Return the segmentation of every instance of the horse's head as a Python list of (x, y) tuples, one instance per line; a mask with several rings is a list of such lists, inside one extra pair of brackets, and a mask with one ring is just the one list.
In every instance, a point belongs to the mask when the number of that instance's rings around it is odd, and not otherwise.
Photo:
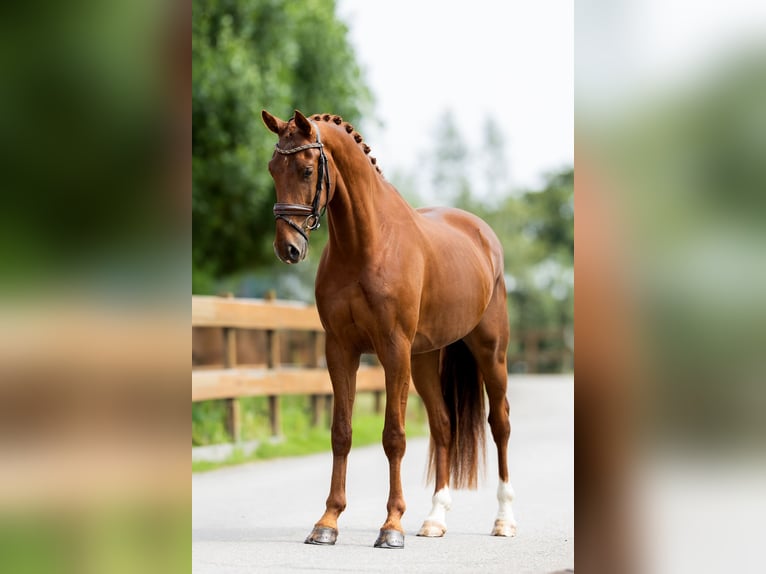
[(278, 258), (288, 264), (297, 263), (306, 257), (310, 232), (319, 227), (321, 217), (327, 205), (330, 190), (329, 169), (318, 127), (296, 110), (294, 118), (286, 122), (263, 110), (262, 117), (267, 128), (279, 136), (274, 154), (268, 166), (275, 183), (277, 201), (274, 206), (276, 225), (274, 249)]

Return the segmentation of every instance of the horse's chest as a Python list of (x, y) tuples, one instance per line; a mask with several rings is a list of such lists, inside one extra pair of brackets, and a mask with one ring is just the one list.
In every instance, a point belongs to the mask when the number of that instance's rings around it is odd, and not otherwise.
[(354, 339), (355, 343), (365, 348), (374, 345), (375, 335), (384, 332), (389, 332), (401, 323), (403, 318), (407, 324), (407, 314), (412, 316), (411, 322), (417, 323), (417, 310), (414, 306), (411, 313), (405, 311), (407, 297), (396, 297), (390, 291), (389, 286), (382, 282), (374, 287), (360, 281), (341, 286), (336, 285), (317, 293), (317, 305), (323, 324), (328, 332), (347, 339)]

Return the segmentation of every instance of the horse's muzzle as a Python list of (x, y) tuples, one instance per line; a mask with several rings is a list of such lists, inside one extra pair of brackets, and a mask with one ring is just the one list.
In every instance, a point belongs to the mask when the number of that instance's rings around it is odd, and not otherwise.
[(274, 251), (276, 256), (285, 263), (290, 264), (294, 264), (299, 262), (305, 258), (307, 251), (307, 245), (304, 241), (298, 240), (294, 242), (287, 239), (274, 242)]

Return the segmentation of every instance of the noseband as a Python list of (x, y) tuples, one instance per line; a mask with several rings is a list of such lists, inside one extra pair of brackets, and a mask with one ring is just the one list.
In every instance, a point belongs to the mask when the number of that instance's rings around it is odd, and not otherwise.
[[(285, 155), (291, 155), (307, 149), (316, 148), (320, 149), (320, 156), (318, 164), (318, 175), (315, 195), (311, 206), (301, 204), (281, 203), (275, 203), (273, 209), (276, 221), (280, 219), (284, 221), (300, 233), (308, 243), (307, 231), (316, 229), (320, 227), (320, 219), (326, 209), (329, 202), (330, 184), (329, 170), (323, 144), (321, 141), (318, 126), (311, 122), (316, 131), (316, 142), (288, 149), (282, 149), (276, 143), (275, 148), (276, 152)], [(327, 199), (321, 210), (319, 206), (323, 183), (326, 189)], [(299, 226), (287, 217), (294, 216), (305, 216), (305, 221)]]

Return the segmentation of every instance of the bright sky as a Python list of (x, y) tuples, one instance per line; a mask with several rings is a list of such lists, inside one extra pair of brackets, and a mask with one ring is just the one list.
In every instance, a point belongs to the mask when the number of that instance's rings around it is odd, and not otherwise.
[(397, 169), (414, 170), (428, 152), (438, 119), (448, 108), (455, 114), (462, 136), (472, 151), (479, 151), (485, 118), (490, 114), (508, 136), (505, 146), (508, 157), (508, 172), (515, 187), (540, 185), (544, 173), (573, 163), (573, 98), (573, 0), (504, 1), (500, 0), (477, 0), (454, 2), (431, 0), (387, 0), (384, 4), (367, 0), (338, 0), (339, 15), (349, 25), (352, 42), (376, 100), (375, 113), (384, 124), (365, 122), (359, 127), (384, 173), (390, 174)]
[(742, 47), (755, 44), (763, 50), (766, 25), (766, 3), (749, 0), (728, 0), (724, 2), (699, 2), (695, 0), (587, 0), (578, 0), (577, 19), (577, 109), (594, 108), (600, 116), (615, 105), (619, 109), (624, 102), (642, 98), (656, 89), (662, 90), (679, 86), (732, 52)]

